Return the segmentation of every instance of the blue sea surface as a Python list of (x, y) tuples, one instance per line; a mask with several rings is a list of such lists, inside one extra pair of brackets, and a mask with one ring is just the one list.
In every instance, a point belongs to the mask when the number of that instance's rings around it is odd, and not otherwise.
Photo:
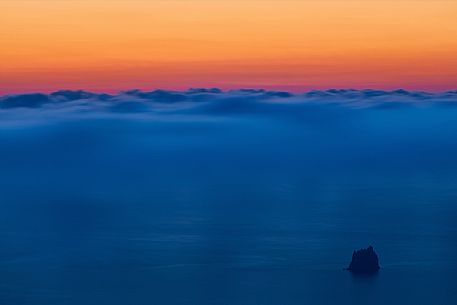
[[(305, 116), (276, 114), (192, 115), (157, 118), (139, 115), (89, 116), (61, 119), (43, 117), (31, 123), (29, 118), (2, 124), (0, 128), (0, 305), (116, 305), (177, 304), (214, 305), (376, 304), (447, 305), (457, 304), (457, 119), (457, 108), (358, 109), (342, 109), (332, 106)], [(372, 245), (378, 253), (382, 269), (376, 276), (360, 277), (343, 270), (349, 264), (353, 250)]]

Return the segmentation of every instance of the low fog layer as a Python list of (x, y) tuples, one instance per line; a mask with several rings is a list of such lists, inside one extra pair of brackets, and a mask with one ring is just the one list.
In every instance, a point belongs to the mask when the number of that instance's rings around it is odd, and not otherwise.
[[(21, 94), (0, 97), (0, 139), (2, 144), (0, 164), (8, 168), (16, 159), (22, 168), (28, 161), (40, 167), (49, 160), (51, 168), (60, 160), (87, 163), (98, 167), (100, 162), (117, 162), (117, 166), (135, 167), (140, 159), (133, 156), (143, 155), (143, 167), (153, 166), (154, 158), (167, 159), (172, 167), (186, 167), (198, 161), (215, 166), (223, 165), (260, 164), (266, 168), (272, 167), (277, 162), (283, 167), (313, 167), (317, 165), (343, 167), (353, 170), (361, 166), (377, 167), (381, 169), (411, 167), (418, 170), (432, 166), (449, 169), (456, 165), (457, 145), (457, 91), (438, 93), (414, 92), (402, 90), (391, 91), (371, 90), (342, 90), (312, 91), (301, 94), (251, 89), (224, 91), (217, 89), (190, 89), (186, 91), (169, 91), (159, 90), (148, 92), (133, 90), (113, 95), (76, 91), (60, 91), (49, 94)], [(92, 159), (83, 161), (89, 154)]]
[(338, 105), (353, 108), (394, 108), (416, 106), (429, 106), (434, 105), (447, 106), (454, 105), (457, 101), (457, 91), (438, 93), (398, 90), (393, 91), (371, 90), (341, 90), (333, 89), (325, 91), (311, 91), (301, 94), (293, 94), (288, 92), (245, 89), (226, 91), (214, 88), (212, 89), (190, 89), (186, 91), (175, 91), (157, 90), (149, 92), (138, 90), (132, 90), (113, 95), (87, 92), (83, 91), (59, 91), (49, 94), (36, 93), (28, 94), (9, 95), (0, 97), (0, 109), (7, 110), (22, 108), (49, 110), (67, 112), (90, 112), (145, 113), (172, 113), (211, 114), (250, 113), (286, 110), (290, 109), (296, 111), (300, 106), (321, 105)]

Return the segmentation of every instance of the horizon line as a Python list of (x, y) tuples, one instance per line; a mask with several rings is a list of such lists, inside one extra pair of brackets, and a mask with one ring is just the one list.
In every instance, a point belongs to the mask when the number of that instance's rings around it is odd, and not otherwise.
[(341, 93), (347, 91), (378, 91), (395, 93), (396, 92), (410, 92), (434, 94), (447, 93), (453, 93), (457, 92), (457, 85), (455, 89), (441, 90), (411, 89), (406, 89), (403, 87), (384, 89), (371, 87), (361, 88), (339, 87), (330, 87), (323, 89), (311, 89), (298, 91), (290, 90), (284, 90), (265, 87), (248, 87), (226, 88), (214, 87), (211, 86), (207, 87), (189, 87), (185, 89), (170, 89), (158, 87), (147, 89), (133, 88), (122, 90), (110, 91), (112, 90), (105, 90), (75, 89), (64, 88), (55, 90), (32, 90), (13, 92), (8, 92), (3, 93), (0, 88), (0, 96), (37, 94), (51, 94), (61, 92), (82, 92), (100, 94), (117, 95), (136, 91), (141, 92), (153, 92), (157, 91), (178, 92), (187, 92), (195, 90), (207, 90), (209, 94), (212, 89), (214, 93), (218, 93), (214, 90), (218, 90), (221, 93), (225, 93), (237, 91), (250, 91), (281, 92), (293, 94), (304, 94), (312, 92), (316, 92)]

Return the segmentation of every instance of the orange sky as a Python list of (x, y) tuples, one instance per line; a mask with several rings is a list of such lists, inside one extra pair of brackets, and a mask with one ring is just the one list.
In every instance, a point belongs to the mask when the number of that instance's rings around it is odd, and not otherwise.
[(132, 88), (150, 89), (159, 88), (218, 87), (224, 88), (257, 87), (296, 90), (328, 88), (397, 88), (433, 90), (457, 89), (457, 1), (423, 0), (366, 0), (362, 1), (328, 0), (233, 0), (11, 0), (0, 0), (0, 93), (81, 89), (110, 92)]

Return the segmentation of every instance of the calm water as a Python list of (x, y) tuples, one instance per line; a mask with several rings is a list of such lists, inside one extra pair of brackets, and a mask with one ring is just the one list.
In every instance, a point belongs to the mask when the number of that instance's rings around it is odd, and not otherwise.
[[(457, 304), (457, 123), (452, 123), (455, 114), (399, 111), (356, 113), (342, 119), (333, 115), (305, 124), (300, 121), (256, 117), (175, 119), (161, 122), (136, 118), (106, 118), (2, 126), (0, 133), (0, 305), (124, 304), (271, 305), (302, 304)], [(378, 252), (383, 267), (377, 276), (365, 278), (355, 277), (342, 270), (349, 262), (353, 250), (372, 244)]]

